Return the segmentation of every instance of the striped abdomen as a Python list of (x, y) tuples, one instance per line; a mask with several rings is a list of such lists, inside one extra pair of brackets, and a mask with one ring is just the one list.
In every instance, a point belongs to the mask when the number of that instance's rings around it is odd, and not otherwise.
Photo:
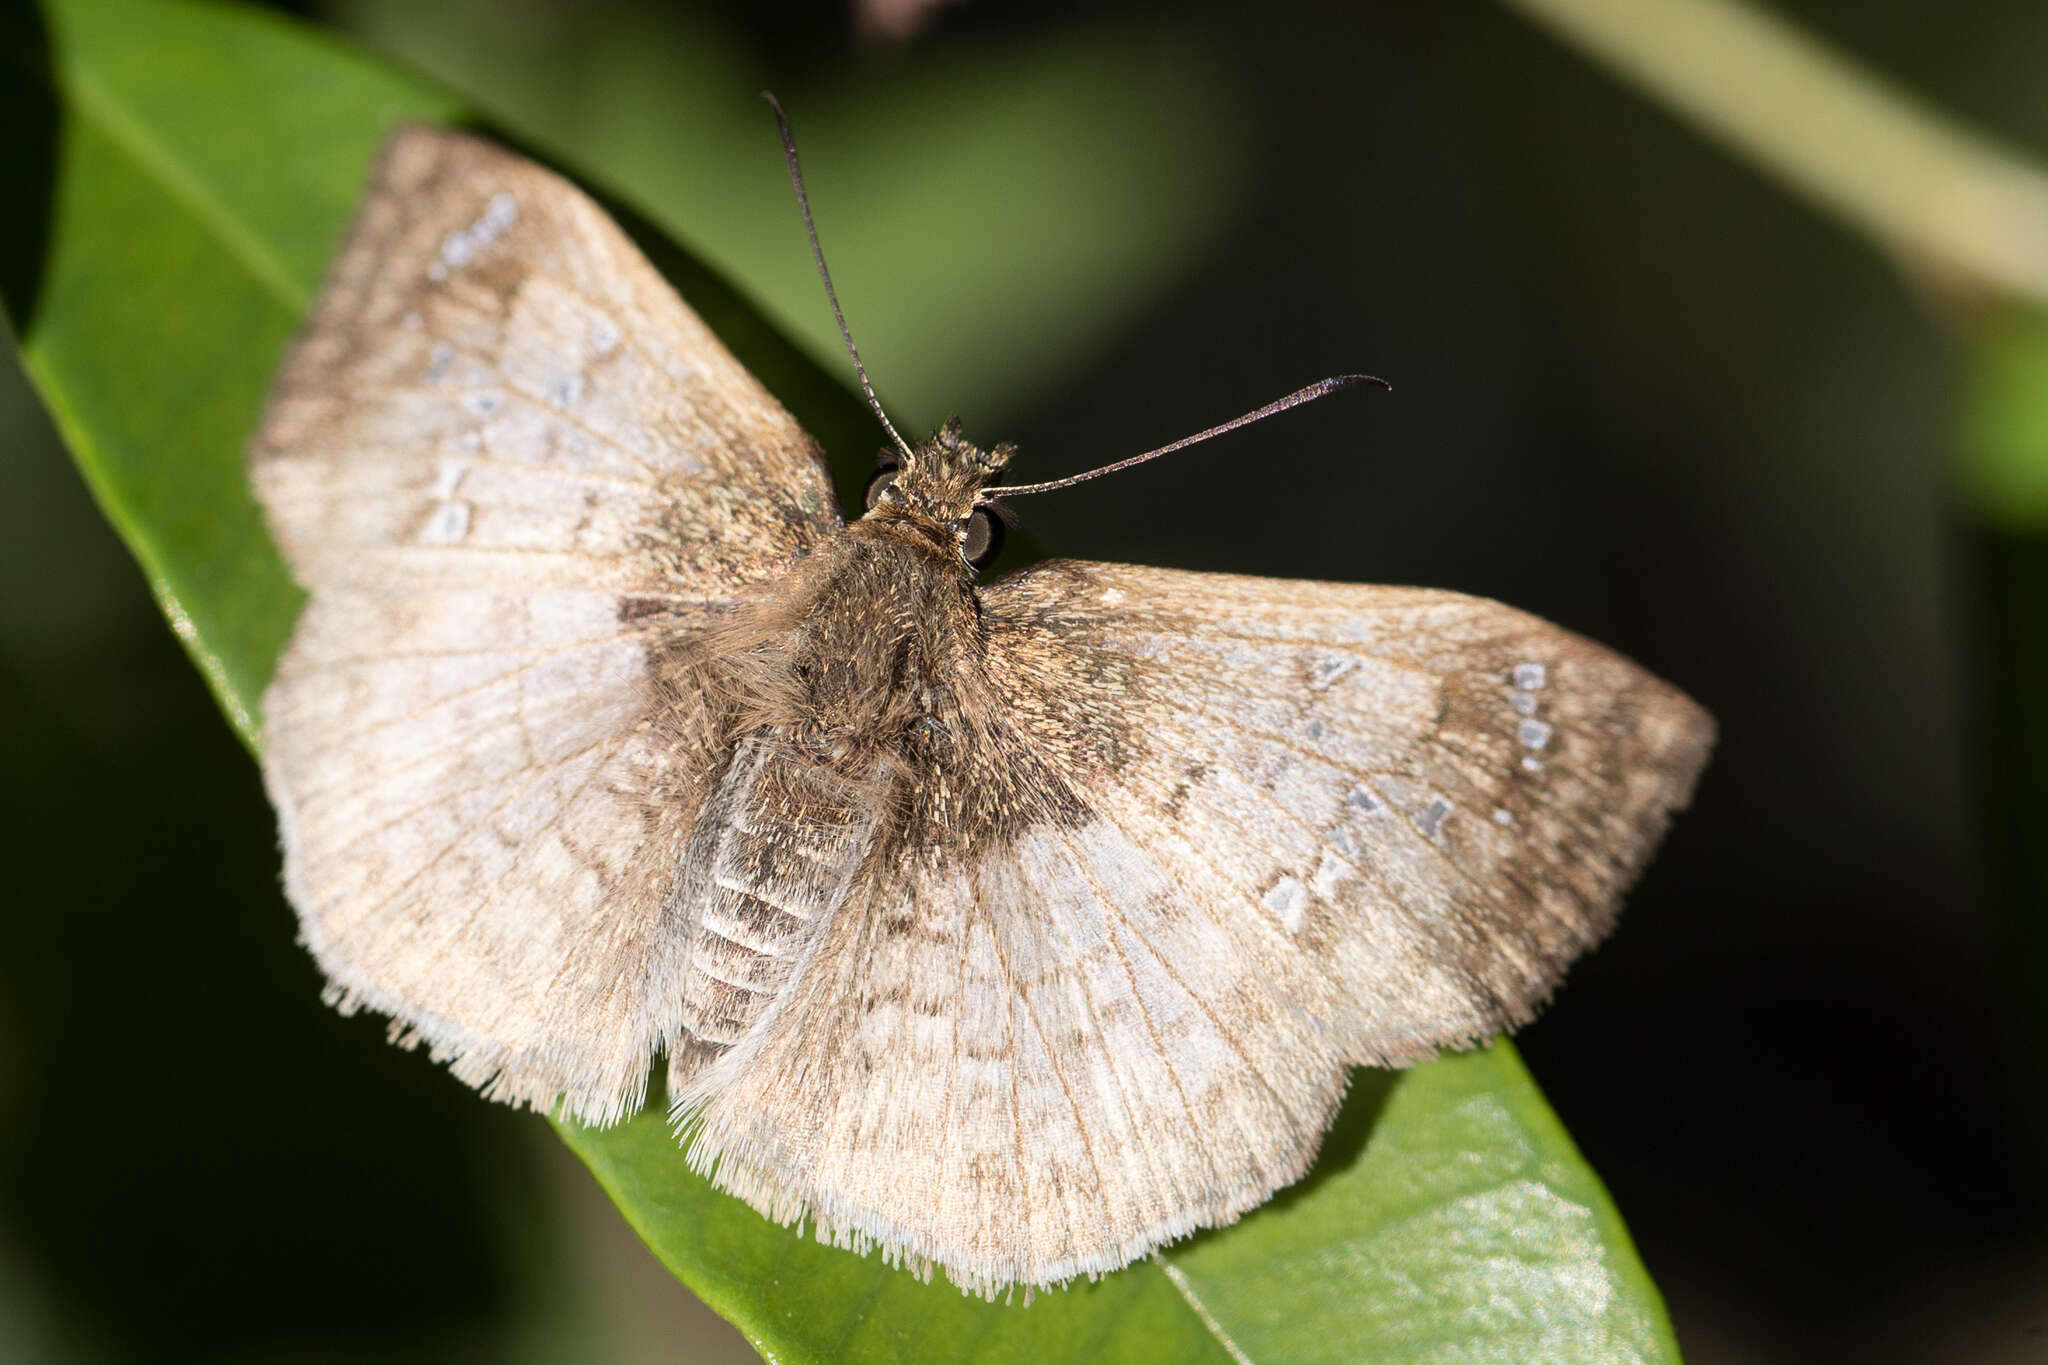
[(764, 1012), (788, 980), (791, 968), (846, 894), (870, 846), (879, 812), (875, 789), (807, 761), (770, 736), (741, 740), (722, 779), (710, 795), (685, 856), (677, 890), (684, 921), (695, 923), (686, 981), (678, 1077), (691, 1073), (728, 1050)]

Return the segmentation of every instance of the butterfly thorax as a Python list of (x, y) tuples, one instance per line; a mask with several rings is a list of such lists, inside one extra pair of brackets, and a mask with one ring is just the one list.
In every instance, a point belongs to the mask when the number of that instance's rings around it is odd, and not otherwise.
[(723, 695), (723, 727), (728, 743), (767, 733), (849, 776), (865, 775), (878, 765), (914, 763), (933, 757), (940, 712), (972, 658), (976, 627), (973, 574), (960, 558), (948, 533), (917, 514), (891, 508), (891, 515), (871, 516), (846, 528), (796, 569), (778, 590), (743, 605), (731, 621), (705, 638), (706, 665)]

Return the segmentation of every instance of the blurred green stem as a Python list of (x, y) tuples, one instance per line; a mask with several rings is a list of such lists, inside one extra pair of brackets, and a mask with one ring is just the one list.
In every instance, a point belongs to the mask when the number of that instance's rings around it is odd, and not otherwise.
[(1764, 11), (1730, 0), (1502, 0), (1576, 48), (1876, 242), (1913, 263), (1983, 291), (2048, 306), (2048, 173), (1963, 127), (1823, 42)]

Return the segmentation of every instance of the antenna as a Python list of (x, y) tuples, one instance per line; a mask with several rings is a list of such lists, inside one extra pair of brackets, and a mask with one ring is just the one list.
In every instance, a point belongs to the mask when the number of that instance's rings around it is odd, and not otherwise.
[(1017, 496), (1061, 489), (1123, 470), (1234, 430), (1286, 410), (1361, 384), (1375, 384), (1390, 391), (1391, 385), (1379, 377), (1368, 375), (1341, 375), (1322, 380), (1234, 419), (1156, 449), (1078, 474), (1042, 483), (989, 489), (991, 498), (998, 495), (1006, 500)]
[(761, 93), (772, 108), (783, 146), (791, 182), (801, 211), (812, 253), (830, 305), (868, 404), (893, 443), (908, 460), (912, 450), (890, 421), (879, 402), (854, 343), (840, 305), (824, 258), (808, 201), (792, 131), (784, 109), (775, 95), (768, 90)]

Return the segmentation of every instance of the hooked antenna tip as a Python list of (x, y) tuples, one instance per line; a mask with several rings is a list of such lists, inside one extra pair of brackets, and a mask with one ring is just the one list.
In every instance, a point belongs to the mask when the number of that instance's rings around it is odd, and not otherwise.
[(1380, 377), (1366, 374), (1349, 374), (1326, 378), (1232, 420), (1161, 447), (1082, 473), (1040, 483), (1000, 489), (1000, 496), (1008, 498), (1060, 489), (1120, 471), (1226, 433), (1286, 410), (1342, 390), (1369, 383), (1390, 390), (1392, 385)]

